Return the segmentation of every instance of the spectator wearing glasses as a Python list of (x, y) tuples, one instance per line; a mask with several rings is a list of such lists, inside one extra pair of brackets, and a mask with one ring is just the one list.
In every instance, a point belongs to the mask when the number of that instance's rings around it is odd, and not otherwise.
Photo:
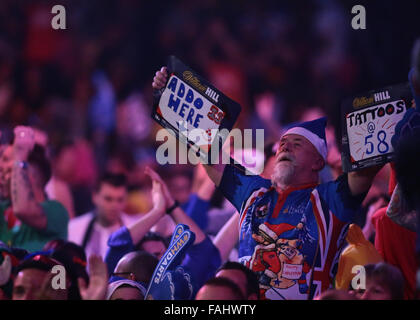
[(143, 251), (135, 251), (127, 254), (122, 257), (118, 263), (112, 275), (114, 277), (122, 278), (127, 279), (138, 282), (142, 283), (146, 288), (152, 276), (156, 266), (159, 260), (153, 255), (147, 252)]
[(150, 228), (158, 222), (165, 214), (174, 220), (175, 223), (187, 225), (195, 235), (195, 239), (194, 243), (188, 250), (182, 262), (181, 266), (188, 271), (194, 283), (194, 295), (198, 288), (207, 280), (214, 276), (215, 272), (221, 263), (220, 254), (217, 248), (192, 219), (180, 208), (178, 203), (173, 198), (166, 184), (158, 174), (150, 168), (146, 168), (145, 172), (152, 180), (153, 185), (152, 189), (153, 207), (150, 211), (133, 224), (127, 227), (123, 227), (111, 235), (108, 241), (109, 249), (105, 258), (107, 264), (110, 271), (115, 269), (115, 272), (122, 272), (115, 267), (123, 255), (136, 250), (136, 244), (142, 240)]
[(158, 262), (158, 258), (154, 255), (145, 251), (135, 251), (128, 253), (121, 258), (110, 278), (107, 293), (106, 300), (143, 300), (149, 283)]

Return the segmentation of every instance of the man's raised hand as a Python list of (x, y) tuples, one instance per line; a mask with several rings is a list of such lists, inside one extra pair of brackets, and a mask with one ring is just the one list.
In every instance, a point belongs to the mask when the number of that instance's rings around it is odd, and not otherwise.
[(16, 161), (26, 161), (29, 154), (34, 147), (35, 143), (35, 135), (33, 129), (29, 127), (23, 126), (17, 126), (14, 130), (14, 134), (15, 136), (13, 146), (13, 153)]
[(163, 67), (158, 71), (157, 71), (154, 78), (153, 79), (152, 87), (156, 90), (159, 90), (166, 86), (165, 85), (168, 77), (167, 67)]
[(166, 208), (166, 203), (162, 188), (162, 186), (159, 181), (153, 180), (152, 183), (152, 195), (153, 209), (157, 210), (159, 212), (165, 212)]
[(168, 208), (172, 206), (175, 202), (175, 201), (170, 192), (169, 189), (166, 184), (159, 175), (159, 174), (149, 167), (145, 167), (145, 174), (149, 176), (152, 180), (153, 181), (157, 181), (161, 186), (162, 191), (165, 198), (166, 208)]
[(101, 257), (93, 254), (94, 255), (89, 256), (88, 262), (89, 274), (89, 284), (88, 286), (83, 278), (78, 278), (78, 283), (80, 294), (83, 300), (105, 300), (108, 283), (108, 272), (106, 264), (103, 261)]

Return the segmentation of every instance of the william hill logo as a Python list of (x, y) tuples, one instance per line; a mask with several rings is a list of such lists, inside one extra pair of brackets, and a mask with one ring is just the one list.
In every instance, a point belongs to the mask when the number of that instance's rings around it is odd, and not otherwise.
[(200, 80), (196, 77), (195, 77), (191, 71), (184, 71), (183, 73), (183, 77), (184, 81), (185, 81), (198, 90), (206, 95), (217, 103), (220, 95), (210, 88), (202, 84), (201, 84)]
[(388, 100), (391, 98), (388, 91), (383, 91), (375, 93), (369, 97), (356, 97), (353, 101), (353, 107), (355, 108), (359, 108), (378, 102)]

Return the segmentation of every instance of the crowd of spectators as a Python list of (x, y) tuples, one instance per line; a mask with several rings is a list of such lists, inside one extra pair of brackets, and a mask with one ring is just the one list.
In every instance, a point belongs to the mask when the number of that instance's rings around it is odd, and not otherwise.
[[(262, 299), (257, 275), (238, 262), (239, 218), (235, 208), (214, 185), (202, 166), (182, 165), (159, 166), (156, 161), (156, 131), (160, 128), (151, 117), (153, 98), (152, 77), (173, 53), (243, 107), (236, 127), (265, 129), (265, 170), (262, 175), (269, 179), (283, 126), (291, 122), (312, 120), (324, 116), (329, 118), (326, 134), (329, 151), (325, 167), (320, 174), (320, 183), (335, 180), (342, 174), (340, 151), (340, 100), (361, 91), (405, 81), (410, 65), (410, 51), (415, 39), (416, 4), (405, 3), (395, 8), (390, 0), (367, 3), (368, 29), (357, 32), (351, 28), (351, 5), (343, 1), (188, 1), (89, 0), (55, 1), (48, 0), (28, 1), (2, 0), (0, 7), (0, 241), (0, 299), (143, 299), (159, 261), (171, 245), (171, 238), (177, 224), (187, 225), (196, 237), (180, 265), (192, 276), (193, 288), (189, 295), (177, 292), (179, 299)], [(376, 250), (366, 263), (366, 289), (349, 290), (350, 280), (342, 287), (335, 282), (335, 290), (325, 291), (317, 299), (412, 299), (416, 296), (415, 277), (417, 262), (415, 254), (416, 227), (414, 222), (400, 221), (392, 200), (398, 190), (397, 180), (407, 176), (403, 169), (416, 164), (403, 165), (404, 154), (395, 165), (388, 164), (377, 174), (352, 226), (361, 231), (347, 240), (353, 251)], [(51, 29), (51, 7), (60, 3), (66, 8), (66, 30)], [(65, 290), (51, 290), (52, 268), (58, 265), (67, 269)], [(419, 191), (414, 184), (408, 190)], [(401, 154), (411, 150), (401, 147)]]

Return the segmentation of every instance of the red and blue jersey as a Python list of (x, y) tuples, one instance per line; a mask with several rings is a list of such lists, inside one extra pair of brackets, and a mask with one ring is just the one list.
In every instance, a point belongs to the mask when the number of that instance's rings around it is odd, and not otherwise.
[(365, 195), (353, 197), (348, 186), (347, 175), (343, 175), (334, 181), (317, 185), (305, 185), (298, 188), (291, 188), (278, 193), (270, 181), (259, 176), (246, 175), (240, 168), (227, 164), (219, 187), (223, 194), (236, 208), (240, 214), (239, 260), (258, 274), (262, 299), (311, 299), (331, 286), (337, 270), (338, 258), (344, 246), (347, 230), (360, 206)]

